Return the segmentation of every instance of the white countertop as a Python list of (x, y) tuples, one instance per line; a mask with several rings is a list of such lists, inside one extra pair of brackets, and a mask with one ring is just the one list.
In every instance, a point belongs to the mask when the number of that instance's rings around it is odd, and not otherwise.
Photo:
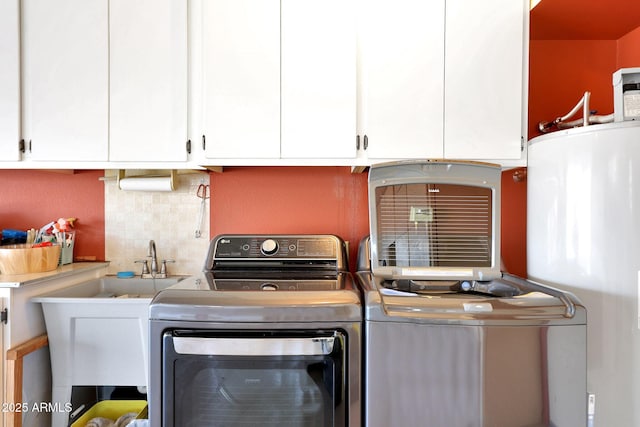
[(0, 288), (12, 288), (35, 284), (45, 281), (61, 278), (82, 272), (106, 268), (109, 264), (109, 262), (78, 262), (61, 266), (51, 271), (39, 273), (19, 274), (0, 274)]

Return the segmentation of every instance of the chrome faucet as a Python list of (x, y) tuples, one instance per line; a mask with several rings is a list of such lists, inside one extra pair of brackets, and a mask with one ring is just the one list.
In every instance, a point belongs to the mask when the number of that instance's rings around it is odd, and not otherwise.
[(176, 261), (173, 260), (162, 260), (162, 264), (160, 268), (158, 262), (156, 249), (156, 245), (154, 240), (150, 240), (149, 245), (147, 258), (151, 258), (151, 266), (149, 269), (148, 261), (147, 259), (143, 260), (138, 260), (134, 263), (142, 263), (142, 272), (141, 277), (144, 279), (156, 279), (154, 278), (163, 279), (168, 276), (166, 263), (171, 263)]
[(151, 263), (150, 272), (151, 276), (155, 278), (158, 272), (158, 264), (156, 252), (156, 245), (154, 240), (150, 240), (149, 243), (149, 248), (148, 255), (151, 259)]

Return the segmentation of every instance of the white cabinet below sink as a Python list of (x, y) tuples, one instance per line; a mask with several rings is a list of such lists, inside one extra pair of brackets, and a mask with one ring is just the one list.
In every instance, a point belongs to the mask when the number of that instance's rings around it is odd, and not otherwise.
[[(79, 385), (147, 386), (149, 369), (148, 326), (149, 305), (155, 293), (178, 282), (182, 277), (163, 279), (122, 279), (111, 277), (102, 277), (36, 297), (30, 301), (42, 304), (49, 340), (52, 371), (52, 402), (63, 405), (71, 400), (72, 386)], [(53, 426), (66, 426), (68, 422), (68, 413), (54, 413)]]

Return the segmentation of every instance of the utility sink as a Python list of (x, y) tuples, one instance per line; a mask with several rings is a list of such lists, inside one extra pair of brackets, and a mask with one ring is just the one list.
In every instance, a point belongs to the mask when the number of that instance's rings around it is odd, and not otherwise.
[(175, 276), (163, 279), (121, 278), (106, 276), (77, 284), (48, 294), (33, 297), (31, 301), (42, 305), (47, 330), (52, 369), (52, 401), (63, 405), (71, 400), (72, 385), (99, 385), (148, 386), (148, 341), (148, 314), (150, 302), (156, 293), (183, 280), (186, 276)]
[(99, 289), (101, 291), (93, 296), (95, 298), (153, 298), (157, 292), (177, 283), (185, 278), (175, 276), (167, 278), (145, 279), (137, 277), (135, 278), (124, 278), (105, 277), (100, 280)]
[(46, 295), (41, 296), (33, 300), (35, 302), (45, 302), (44, 299), (50, 300), (55, 298), (64, 299), (83, 299), (87, 298), (98, 299), (104, 299), (113, 302), (113, 299), (136, 298), (148, 299), (149, 301), (160, 291), (183, 280), (186, 276), (174, 276), (166, 278), (147, 279), (143, 279), (139, 277), (127, 278), (120, 278), (113, 276), (105, 276), (100, 278), (81, 283)]

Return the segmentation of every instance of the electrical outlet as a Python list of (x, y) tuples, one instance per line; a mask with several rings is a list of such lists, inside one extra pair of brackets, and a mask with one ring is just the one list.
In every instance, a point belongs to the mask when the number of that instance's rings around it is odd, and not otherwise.
[(411, 206), (410, 210), (410, 214), (409, 221), (416, 223), (419, 222), (433, 222), (433, 211), (431, 207), (421, 207)]

